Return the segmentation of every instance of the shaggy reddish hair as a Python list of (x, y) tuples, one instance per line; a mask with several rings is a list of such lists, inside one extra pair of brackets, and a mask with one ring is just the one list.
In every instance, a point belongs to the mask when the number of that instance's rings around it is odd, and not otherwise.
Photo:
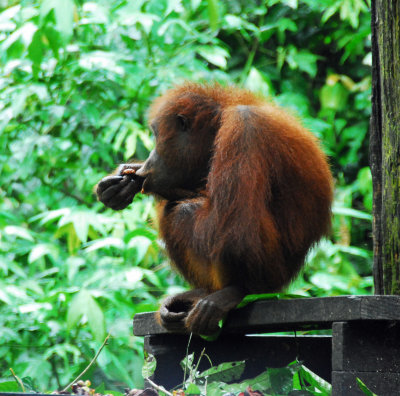
[[(159, 154), (170, 166), (192, 172), (201, 167), (205, 168), (205, 176), (194, 196), (171, 203), (161, 199), (159, 206), (160, 230), (170, 256), (179, 272), (195, 287), (213, 292), (230, 285), (238, 286), (248, 293), (275, 292), (288, 284), (298, 272), (310, 247), (329, 231), (331, 222), (332, 178), (326, 158), (313, 135), (301, 125), (297, 119), (278, 107), (244, 90), (216, 85), (201, 85), (188, 83), (171, 90), (155, 101), (150, 111), (150, 122), (156, 122), (158, 130), (157, 143)], [(172, 114), (176, 114), (190, 121), (191, 126), (189, 144), (181, 147), (176, 136), (178, 132)]]

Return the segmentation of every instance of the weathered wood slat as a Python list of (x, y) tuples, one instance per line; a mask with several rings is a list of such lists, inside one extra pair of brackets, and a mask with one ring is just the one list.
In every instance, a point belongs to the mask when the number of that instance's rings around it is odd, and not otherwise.
[[(316, 328), (322, 329), (331, 328), (332, 322), (348, 322), (370, 320), (391, 320), (400, 321), (400, 296), (391, 296), (344, 296), (317, 298), (306, 298), (282, 300), (270, 300), (258, 301), (240, 309), (230, 312), (223, 330), (227, 333), (258, 333), (270, 331), (298, 330)], [(134, 334), (138, 336), (164, 334), (168, 332), (156, 322), (154, 313), (141, 313), (134, 316)]]

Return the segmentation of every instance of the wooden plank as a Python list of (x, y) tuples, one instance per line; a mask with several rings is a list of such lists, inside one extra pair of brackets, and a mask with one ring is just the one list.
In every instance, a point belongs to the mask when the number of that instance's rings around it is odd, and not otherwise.
[(155, 317), (155, 312), (149, 312), (145, 313), (139, 313), (134, 316), (133, 325), (133, 331), (134, 335), (138, 336), (142, 336), (162, 334), (166, 334), (168, 333), (157, 321)]
[(399, 320), (400, 305), (400, 301), (399, 296), (387, 295), (379, 295), (373, 296), (363, 297), (361, 303), (361, 315), (363, 319), (384, 320)]
[(346, 320), (355, 320), (360, 319), (360, 308), (361, 298), (357, 297), (345, 297), (343, 298), (333, 297), (331, 298), (311, 298), (284, 300), (271, 300), (259, 301), (253, 304), (233, 312), (226, 322), (226, 331), (233, 332), (251, 331), (258, 332), (288, 330), (294, 330), (318, 328), (330, 328), (332, 322), (337, 321), (345, 316)]
[[(389, 320), (400, 321), (400, 296), (338, 296), (332, 297), (257, 301), (243, 308), (232, 311), (228, 316), (224, 329), (224, 333), (258, 333), (276, 331), (306, 330), (316, 328), (323, 329), (331, 328), (333, 322), (345, 322), (375, 320)], [(143, 336), (153, 334), (164, 334), (169, 333), (157, 323), (153, 313), (142, 313), (136, 315), (134, 319), (134, 335)]]

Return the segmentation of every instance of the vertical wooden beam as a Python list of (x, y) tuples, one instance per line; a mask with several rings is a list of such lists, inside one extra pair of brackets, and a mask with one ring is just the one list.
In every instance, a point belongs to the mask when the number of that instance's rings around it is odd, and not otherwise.
[(400, 294), (400, 2), (396, 0), (372, 0), (373, 90), (373, 108), (371, 124), (371, 170), (373, 174), (374, 192), (374, 251), (375, 255), (374, 264), (374, 276), (376, 292), (380, 294)]
[(370, 164), (372, 176), (373, 190), (373, 246), (374, 256), (373, 273), (375, 294), (384, 294), (383, 281), (382, 257), (381, 252), (382, 248), (381, 231), (382, 192), (382, 131), (381, 104), (379, 55), (378, 36), (378, 23), (376, 9), (377, 1), (373, 0), (371, 12), (371, 26), (372, 38), (371, 40), (372, 48), (372, 113), (370, 123)]

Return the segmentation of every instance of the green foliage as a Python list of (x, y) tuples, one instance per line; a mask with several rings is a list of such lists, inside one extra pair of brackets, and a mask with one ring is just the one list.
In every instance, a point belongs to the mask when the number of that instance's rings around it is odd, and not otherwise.
[(189, 394), (217, 396), (224, 394), (242, 394), (246, 389), (250, 389), (259, 391), (266, 395), (312, 395), (329, 396), (331, 393), (331, 385), (307, 368), (301, 362), (295, 361), (291, 363), (286, 367), (280, 368), (267, 368), (260, 374), (254, 378), (236, 382), (242, 375), (245, 365), (244, 361), (222, 363), (202, 372), (197, 371), (198, 363), (194, 367), (194, 360), (193, 355), (186, 357), (183, 363), (185, 367), (189, 364), (189, 369), (191, 373), (190, 377), (182, 384), (185, 394)]
[(133, 205), (121, 213), (111, 212), (96, 201), (92, 190), (98, 180), (118, 164), (131, 158), (144, 159), (154, 143), (146, 123), (146, 109), (153, 98), (175, 83), (186, 79), (240, 84), (272, 99), (299, 115), (307, 126), (320, 138), (329, 156), (336, 181), (335, 217), (332, 237), (311, 252), (308, 266), (289, 292), (311, 295), (357, 294), (371, 291), (371, 244), (370, 240), (371, 178), (367, 165), (367, 140), (370, 89), (369, 14), (364, 1), (332, 0), (321, 2), (314, 0), (259, 1), (181, 0), (96, 1), (74, 0), (1, 0), (0, 5), (0, 129), (0, 321), (2, 328), (0, 351), (0, 376), (9, 377), (10, 366), (20, 378), (35, 378), (39, 390), (62, 388), (86, 366), (109, 331), (112, 338), (87, 376), (109, 388), (121, 383), (140, 388), (142, 340), (132, 337), (131, 320), (134, 313), (156, 309), (160, 296), (181, 290), (184, 284), (169, 270), (154, 228), (154, 209), (152, 198), (136, 197)]
[(0, 392), (16, 392), (21, 391), (21, 390), (17, 382), (13, 379), (4, 379), (0, 380)]
[(142, 368), (142, 375), (144, 379), (146, 379), (152, 376), (156, 369), (157, 363), (157, 362), (154, 356), (153, 355), (149, 355), (145, 357), (145, 362)]

